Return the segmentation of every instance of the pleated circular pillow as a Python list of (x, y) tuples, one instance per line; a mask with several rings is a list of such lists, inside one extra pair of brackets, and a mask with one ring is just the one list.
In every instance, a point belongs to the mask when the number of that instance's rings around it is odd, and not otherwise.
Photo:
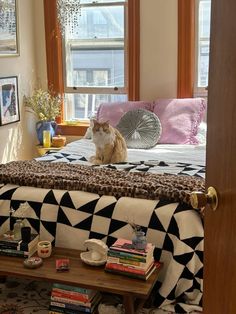
[(116, 128), (118, 129), (125, 139), (128, 148), (145, 149), (151, 148), (157, 144), (160, 138), (161, 134), (161, 130), (162, 130), (160, 121), (158, 117), (153, 113), (147, 110), (143, 109), (134, 109), (136, 110), (131, 110), (125, 113), (121, 118)]

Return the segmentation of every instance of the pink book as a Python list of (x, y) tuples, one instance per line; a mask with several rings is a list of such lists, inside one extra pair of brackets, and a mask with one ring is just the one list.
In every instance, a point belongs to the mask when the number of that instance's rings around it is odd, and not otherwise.
[(134, 248), (131, 240), (129, 240), (120, 238), (116, 240), (116, 242), (109, 248), (112, 250), (120, 251), (130, 253), (146, 256), (150, 254), (153, 254), (154, 249), (154, 245), (148, 242), (145, 249), (136, 249)]

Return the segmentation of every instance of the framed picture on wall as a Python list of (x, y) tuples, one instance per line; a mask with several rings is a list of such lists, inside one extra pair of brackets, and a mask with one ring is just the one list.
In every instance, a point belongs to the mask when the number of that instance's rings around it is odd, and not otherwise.
[(18, 121), (20, 121), (19, 104), (18, 95), (18, 80), (16, 76), (12, 76), (14, 77), (6, 77), (0, 78), (0, 126), (4, 125), (17, 122)]
[(18, 26), (17, 11), (17, 1), (19, 0), (0, 0), (0, 57), (2, 56), (6, 57), (7, 56), (15, 56), (19, 55), (18, 38), (18, 29), (17, 24)]

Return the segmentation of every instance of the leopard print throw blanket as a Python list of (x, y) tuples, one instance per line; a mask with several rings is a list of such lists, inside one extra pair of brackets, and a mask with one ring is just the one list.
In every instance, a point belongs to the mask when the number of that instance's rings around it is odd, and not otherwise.
[(190, 204), (190, 193), (193, 191), (205, 191), (205, 179), (190, 176), (180, 175), (141, 173), (133, 173), (105, 168), (94, 168), (90, 166), (62, 163), (50, 163), (31, 160), (33, 161), (15, 161), (0, 165), (0, 183), (8, 183), (23, 186), (31, 186), (41, 188), (71, 190), (77, 190), (95, 193), (102, 195), (112, 195), (118, 198), (123, 196), (155, 200), (159, 199)]

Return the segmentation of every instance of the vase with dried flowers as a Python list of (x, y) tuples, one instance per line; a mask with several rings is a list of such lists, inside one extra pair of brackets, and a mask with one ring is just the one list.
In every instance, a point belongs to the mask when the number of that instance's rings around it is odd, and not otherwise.
[(144, 230), (143, 232), (141, 226), (134, 223), (130, 223), (128, 224), (132, 227), (134, 234), (134, 235), (132, 239), (132, 244), (135, 249), (139, 250), (143, 250), (145, 249), (147, 244), (147, 240), (145, 234)]
[(61, 112), (61, 108), (63, 99), (61, 95), (55, 95), (52, 91), (48, 91), (41, 89), (35, 89), (32, 95), (28, 97), (24, 96), (24, 103), (26, 107), (29, 111), (34, 113), (39, 121), (36, 124), (36, 130), (38, 139), (40, 144), (43, 145), (43, 131), (49, 131), (52, 139), (56, 132), (57, 123), (56, 125), (55, 119), (59, 116)]

